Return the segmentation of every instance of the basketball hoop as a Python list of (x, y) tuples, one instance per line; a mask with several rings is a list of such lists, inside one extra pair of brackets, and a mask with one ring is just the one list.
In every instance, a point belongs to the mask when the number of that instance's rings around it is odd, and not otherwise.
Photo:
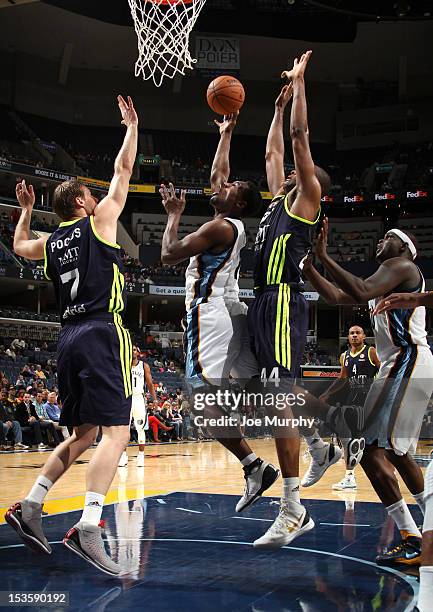
[(197, 60), (191, 57), (188, 48), (190, 34), (206, 0), (128, 0), (138, 40), (138, 58), (135, 65), (135, 76), (141, 75), (144, 80), (152, 79), (155, 85), (159, 88), (164, 77), (172, 78), (178, 74), (184, 75), (187, 68), (192, 69), (194, 64)]

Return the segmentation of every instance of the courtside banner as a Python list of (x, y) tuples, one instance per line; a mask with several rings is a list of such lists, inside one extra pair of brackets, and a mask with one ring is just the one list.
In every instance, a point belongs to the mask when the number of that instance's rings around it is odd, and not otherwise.
[(322, 366), (306, 365), (302, 365), (301, 368), (301, 377), (309, 379), (318, 379), (335, 378), (339, 376), (341, 368), (340, 366)]
[[(356, 194), (344, 192), (337, 195), (329, 195), (321, 197), (322, 203), (330, 203), (361, 206), (365, 204), (384, 202), (392, 204), (397, 204), (402, 201), (411, 202), (423, 201), (429, 202), (433, 200), (433, 189), (414, 186), (412, 190), (389, 191), (385, 192), (360, 193)], [(35, 177), (59, 183), (63, 181), (76, 179), (89, 187), (102, 191), (107, 191), (111, 182), (97, 178), (72, 175), (55, 170), (17, 163), (0, 156), (0, 172), (12, 173), (22, 177)], [(129, 193), (140, 193), (159, 196), (160, 184), (129, 184)], [(177, 194), (182, 189), (186, 190), (187, 195), (198, 196), (211, 196), (212, 190), (207, 187), (194, 187), (186, 185), (175, 185)], [(267, 191), (260, 191), (263, 200), (272, 200), (272, 194)]]
[(77, 178), (75, 176), (60, 172), (60, 171), (51, 169), (38, 167), (25, 164), (16, 163), (4, 158), (0, 158), (0, 171), (8, 172), (25, 176), (32, 176), (59, 182), (67, 180), (71, 180)]
[[(149, 285), (149, 294), (152, 295), (175, 296), (185, 296), (185, 286), (180, 286), (177, 287), (173, 286), (167, 286)], [(244, 289), (239, 289), (239, 297), (242, 299), (254, 299), (254, 293), (252, 289)], [(304, 292), (303, 294), (307, 300), (314, 301), (318, 299), (319, 295), (315, 292)]]
[[(76, 176), (77, 180), (81, 182), (87, 186), (92, 188), (104, 191), (108, 191), (110, 185), (109, 181), (98, 179), (92, 177)], [(130, 184), (128, 191), (131, 193), (147, 193), (152, 194), (156, 193), (158, 186), (150, 184)]]

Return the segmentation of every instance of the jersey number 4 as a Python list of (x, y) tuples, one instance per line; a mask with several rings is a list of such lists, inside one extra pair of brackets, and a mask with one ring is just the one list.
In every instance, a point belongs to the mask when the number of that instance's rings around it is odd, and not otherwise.
[(72, 283), (70, 295), (71, 297), (71, 301), (74, 301), (76, 297), (78, 292), (79, 280), (79, 272), (78, 268), (76, 268), (71, 270), (60, 275), (61, 280), (63, 284), (73, 281)]

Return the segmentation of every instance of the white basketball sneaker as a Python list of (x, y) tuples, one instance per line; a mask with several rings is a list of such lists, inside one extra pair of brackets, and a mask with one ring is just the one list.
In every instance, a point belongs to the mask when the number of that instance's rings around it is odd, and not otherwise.
[(304, 475), (301, 481), (301, 486), (305, 487), (309, 487), (318, 482), (329, 467), (339, 461), (342, 456), (342, 452), (340, 448), (332, 443), (326, 443), (325, 446), (318, 449), (311, 449), (310, 452), (311, 458), (309, 467), (307, 471)]
[(259, 499), (260, 496), (278, 479), (280, 472), (275, 466), (258, 458), (253, 463), (243, 468), (244, 472), (245, 484), (244, 494), (238, 502), (236, 506), (236, 512), (240, 512)]
[(128, 456), (126, 452), (127, 451), (124, 451), (121, 456), (118, 465), (118, 467), (126, 467), (128, 464)]
[(143, 468), (145, 464), (144, 461), (144, 452), (139, 452), (137, 456), (137, 459), (136, 466), (140, 468)]
[(341, 491), (342, 490), (352, 490), (357, 488), (357, 486), (356, 479), (354, 474), (348, 474), (350, 475), (345, 475), (341, 481), (337, 483), (332, 485), (332, 489), (335, 490)]
[(255, 541), (253, 545), (255, 548), (272, 550), (280, 548), (289, 544), (297, 537), (313, 529), (315, 525), (306, 508), (297, 502), (288, 502), (281, 499), (279, 514), (274, 522), (264, 535)]

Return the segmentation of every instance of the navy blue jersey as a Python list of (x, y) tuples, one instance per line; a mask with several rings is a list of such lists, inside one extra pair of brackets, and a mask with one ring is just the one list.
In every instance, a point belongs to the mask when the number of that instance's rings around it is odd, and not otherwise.
[(269, 206), (260, 223), (255, 243), (254, 284), (254, 289), (260, 291), (269, 286), (301, 282), (301, 276), (302, 262), (308, 254), (311, 248), (315, 229), (320, 216), (320, 209), (315, 221), (310, 222), (297, 216), (289, 211), (289, 195), (281, 195), (274, 198)]
[(363, 406), (372, 382), (378, 371), (378, 367), (374, 363), (371, 358), (370, 352), (372, 347), (365, 345), (362, 349), (354, 354), (349, 349), (340, 355), (340, 364), (346, 368), (348, 374), (349, 392), (349, 396), (347, 400), (347, 404), (354, 405)]
[(45, 246), (45, 261), (44, 272), (46, 277), (53, 281), (62, 324), (91, 315), (106, 313), (120, 314), (124, 309), (126, 301), (124, 277), (122, 273), (123, 265), (120, 255), (120, 246), (106, 241), (97, 234), (94, 223), (94, 217), (90, 216), (62, 223), (49, 237)]

